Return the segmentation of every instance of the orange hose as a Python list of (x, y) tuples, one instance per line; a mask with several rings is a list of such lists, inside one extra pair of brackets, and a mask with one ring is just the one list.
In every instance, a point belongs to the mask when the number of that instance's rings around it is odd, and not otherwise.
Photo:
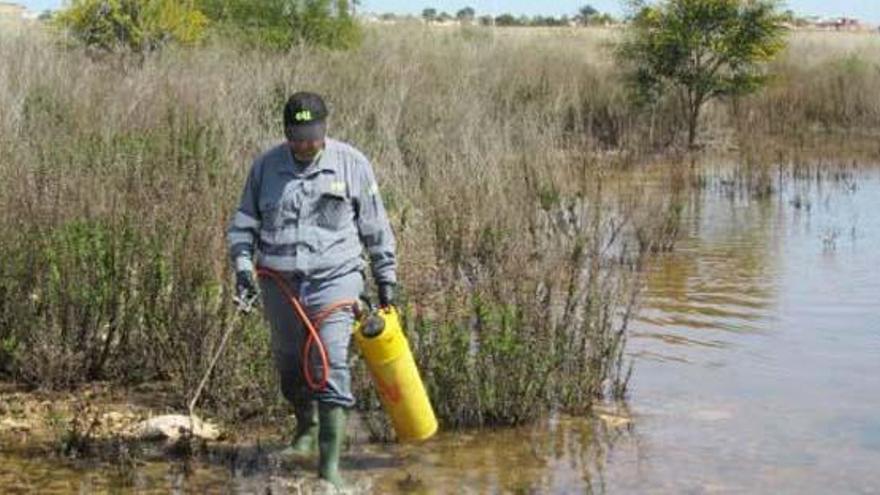
[[(341, 301), (324, 308), (315, 316), (314, 321), (310, 319), (299, 301), (284, 280), (281, 274), (268, 268), (258, 267), (256, 271), (258, 276), (267, 277), (273, 280), (287, 299), (294, 312), (305, 328), (308, 334), (302, 353), (302, 366), (307, 385), (312, 391), (320, 391), (326, 388), (329, 372), (329, 361), (325, 347), (316, 328), (320, 326), (326, 318), (335, 312), (346, 307), (356, 307), (357, 301)], [(317, 345), (322, 367), (321, 381), (317, 382), (312, 378), (309, 360), (312, 345)]]

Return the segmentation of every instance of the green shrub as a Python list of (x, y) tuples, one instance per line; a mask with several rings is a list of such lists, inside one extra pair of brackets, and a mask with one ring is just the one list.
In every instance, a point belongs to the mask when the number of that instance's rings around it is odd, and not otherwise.
[(52, 22), (88, 47), (106, 51), (128, 50), (138, 52), (153, 50), (171, 41), (183, 44), (197, 43), (203, 36), (207, 23), (207, 18), (198, 10), (192, 7), (191, 2), (183, 2), (176, 0), (72, 0), (69, 6), (56, 15)]
[(285, 51), (298, 42), (335, 49), (352, 48), (360, 43), (362, 34), (359, 26), (351, 15), (349, 0), (199, 0), (199, 6), (214, 24), (219, 34), (232, 37), (245, 45)]
[(137, 327), (138, 311), (137, 291), (133, 289), (139, 267), (135, 258), (140, 251), (139, 239), (128, 224), (114, 225), (103, 222), (75, 221), (52, 228), (30, 227), (12, 243), (4, 244), (0, 250), (6, 261), (0, 290), (18, 299), (0, 307), (0, 318), (5, 322), (6, 332), (5, 341), (26, 350), (20, 353), (6, 352), (13, 357), (12, 367), (23, 380), (36, 384), (62, 387), (85, 380), (104, 378), (106, 367), (118, 351), (126, 352), (131, 330)]

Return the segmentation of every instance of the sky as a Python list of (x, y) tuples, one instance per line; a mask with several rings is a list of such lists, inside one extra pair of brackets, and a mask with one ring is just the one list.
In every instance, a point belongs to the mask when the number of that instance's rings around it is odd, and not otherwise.
[[(476, 10), (478, 15), (490, 13), (494, 14), (509, 13), (516, 15), (574, 15), (581, 6), (589, 4), (600, 11), (619, 15), (623, 12), (621, 0), (546, 0), (542, 1), (512, 0), (362, 0), (361, 11), (379, 13), (391, 12), (402, 14), (419, 14), (425, 7), (433, 7), (440, 12), (444, 11), (454, 15), (457, 10), (469, 6)], [(825, 17), (854, 17), (871, 23), (880, 24), (880, 0), (786, 0), (785, 6), (802, 15), (817, 15)], [(11, 0), (37, 12), (47, 9), (56, 9), (62, 4), (62, 0)]]

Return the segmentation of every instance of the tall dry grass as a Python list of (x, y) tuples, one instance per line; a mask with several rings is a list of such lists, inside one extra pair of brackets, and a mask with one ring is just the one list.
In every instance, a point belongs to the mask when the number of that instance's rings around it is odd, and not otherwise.
[(777, 141), (777, 148), (802, 149), (814, 154), (866, 154), (876, 159), (878, 150), (877, 139), (880, 127), (880, 37), (875, 33), (847, 33), (806, 32), (793, 34), (786, 55), (771, 66), (772, 81), (766, 90), (735, 106), (731, 113), (733, 123), (743, 148), (748, 148), (748, 143), (766, 143), (771, 139)]
[[(398, 239), (407, 322), (416, 354), (438, 413), (447, 424), (504, 424), (528, 421), (553, 408), (575, 411), (600, 396), (622, 396), (629, 373), (623, 354), (626, 324), (636, 305), (640, 271), (648, 253), (670, 246), (682, 198), (678, 180), (662, 195), (647, 194), (642, 184), (616, 174), (616, 167), (679, 142), (678, 116), (669, 108), (647, 114), (631, 107), (607, 47), (615, 34), (602, 31), (493, 31), (477, 28), (449, 31), (409, 27), (371, 32), (362, 48), (351, 52), (328, 52), (300, 47), (282, 56), (221, 46), (166, 52), (130, 64), (124, 59), (96, 61), (82, 53), (58, 48), (38, 33), (0, 38), (0, 256), (0, 372), (35, 385), (66, 387), (97, 378), (128, 383), (160, 379), (174, 382), (183, 399), (191, 392), (223, 330), (236, 325), (235, 339), (214, 377), (205, 404), (232, 420), (279, 410), (261, 321), (233, 317), (223, 233), (252, 157), (280, 139), (280, 107), (291, 92), (307, 88), (325, 94), (332, 108), (331, 135), (358, 145), (373, 160)], [(771, 90), (739, 103), (735, 112), (719, 104), (707, 114), (708, 138), (719, 134), (734, 142), (766, 124), (781, 106), (794, 122), (834, 87), (822, 85), (819, 97), (781, 78)], [(865, 98), (847, 93), (849, 128), (872, 129), (878, 124), (870, 69), (856, 80)], [(361, 372), (355, 379), (364, 410), (377, 407), (369, 385)], [(830, 63), (814, 70), (797, 65), (811, 78), (830, 70), (849, 71)], [(779, 70), (795, 71), (783, 61)]]

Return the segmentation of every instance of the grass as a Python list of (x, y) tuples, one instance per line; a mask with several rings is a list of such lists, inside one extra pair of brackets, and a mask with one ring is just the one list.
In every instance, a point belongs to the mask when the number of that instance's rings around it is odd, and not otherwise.
[[(262, 321), (232, 318), (224, 233), (252, 157), (279, 139), (281, 105), (292, 91), (308, 88), (325, 94), (332, 107), (331, 134), (361, 147), (374, 163), (398, 239), (406, 322), (417, 359), (440, 419), (447, 425), (519, 424), (554, 410), (583, 411), (597, 398), (624, 397), (630, 369), (623, 355), (628, 320), (637, 308), (642, 269), (650, 253), (670, 248), (676, 237), (687, 165), (667, 166), (670, 188), (658, 194), (619, 171), (671, 154), (682, 144), (681, 119), (673, 109), (659, 108), (648, 114), (631, 107), (607, 48), (617, 34), (603, 30), (437, 30), (405, 26), (395, 31), (371, 31), (359, 50), (337, 53), (298, 47), (285, 54), (270, 54), (220, 45), (164, 52), (130, 64), (124, 58), (98, 61), (79, 51), (59, 48), (39, 33), (3, 36), (0, 53), (0, 259), (0, 373), (35, 386), (69, 388), (96, 379), (128, 384), (167, 379), (178, 389), (183, 409), (225, 328), (236, 324), (234, 338), (200, 404), (233, 421), (282, 414)], [(709, 150), (738, 153), (757, 163), (794, 151), (807, 155), (822, 140), (876, 133), (880, 126), (880, 76), (874, 38), (841, 35), (829, 43), (798, 35), (784, 58), (774, 65), (775, 84), (752, 98), (712, 105), (705, 117), (703, 141)], [(378, 402), (356, 357), (356, 388), (362, 410), (374, 411)], [(864, 140), (848, 152), (876, 152), (876, 140)]]

